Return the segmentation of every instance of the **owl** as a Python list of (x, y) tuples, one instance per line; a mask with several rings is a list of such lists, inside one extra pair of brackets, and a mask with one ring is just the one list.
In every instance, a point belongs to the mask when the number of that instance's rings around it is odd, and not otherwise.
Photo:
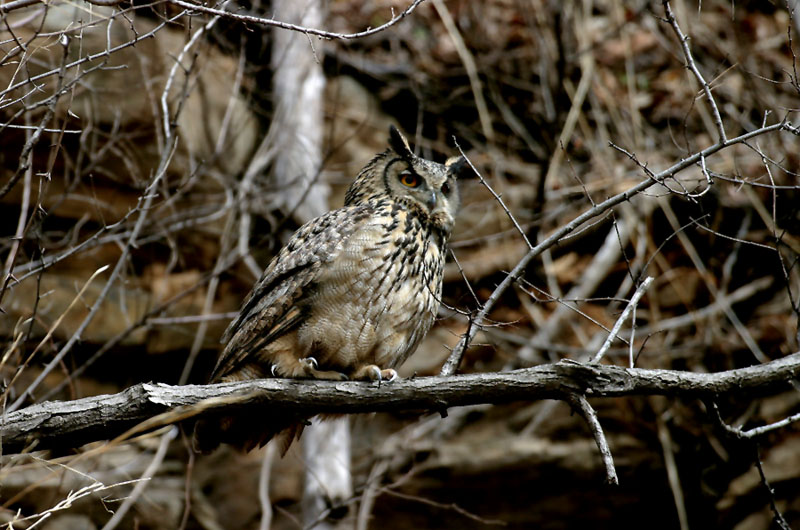
[[(395, 368), (402, 364), (415, 350), (432, 325), (439, 307), (447, 240), (451, 234), (459, 204), (457, 175), (464, 166), (463, 156), (441, 164), (415, 156), (401, 133), (391, 126), (388, 149), (374, 157), (360, 172), (345, 194), (345, 206), (310, 221), (298, 229), (266, 269), (223, 336), (226, 345), (211, 376), (211, 383), (273, 377), (336, 380), (394, 381), (398, 376)], [(207, 453), (225, 442), (247, 451), (281, 434), (285, 450), (301, 433), (306, 419), (267, 409), (259, 420), (225, 417), (199, 420), (195, 428), (195, 449)]]

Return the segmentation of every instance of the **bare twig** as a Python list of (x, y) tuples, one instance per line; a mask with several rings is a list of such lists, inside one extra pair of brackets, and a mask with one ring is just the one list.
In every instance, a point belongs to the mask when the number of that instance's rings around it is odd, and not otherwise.
[(415, 10), (424, 0), (416, 0), (407, 8), (381, 26), (360, 32), (350, 34), (331, 32), (313, 28), (309, 28), (272, 19), (249, 15), (241, 15), (180, 0), (166, 0), (167, 2), (193, 11), (200, 12), (238, 21), (280, 28), (295, 31), (328, 39), (351, 40), (365, 37), (379, 33), (396, 24)]
[(746, 440), (751, 443), (754, 454), (754, 459), (761, 481), (768, 493), (771, 511), (773, 512), (774, 520), (779, 527), (783, 530), (789, 530), (790, 528), (780, 511), (775, 504), (775, 497), (773, 488), (771, 487), (763, 469), (758, 443), (756, 438), (772, 431), (776, 429), (784, 427), (792, 422), (800, 420), (800, 413), (775, 423), (745, 431), (738, 427), (734, 427), (726, 423), (723, 419), (715, 401), (706, 401), (706, 407), (712, 414), (712, 418), (717, 425), (723, 429), (723, 431), (737, 439)]
[(612, 485), (618, 485), (619, 483), (611, 452), (608, 443), (598, 419), (596, 413), (584, 396), (577, 394), (567, 394), (567, 401), (575, 411), (579, 413), (586, 422), (590, 429), (600, 452), (606, 474), (606, 483)]
[(454, 136), (453, 139), (456, 147), (473, 171), (478, 177), (481, 183), (492, 195), (499, 204), (511, 221), (516, 229), (522, 237), (529, 249), (533, 249), (533, 246), (530, 242), (525, 232), (507, 206), (500, 195), (495, 192), (495, 191), (484, 178), (480, 172), (466, 155)]
[(485, 525), (498, 526), (505, 526), (509, 523), (499, 519), (490, 519), (484, 518), (462, 507), (455, 503), (445, 503), (437, 502), (427, 498), (417, 495), (413, 495), (393, 490), (389, 488), (382, 488), (382, 492), (388, 495), (397, 497), (406, 500), (418, 502), (426, 505), (435, 507), (440, 509), (451, 510), (467, 518)]
[(115, 512), (111, 519), (103, 526), (102, 530), (112, 530), (117, 527), (129, 510), (136, 502), (142, 494), (152, 478), (159, 469), (165, 457), (170, 442), (176, 438), (178, 433), (178, 428), (173, 426), (165, 434), (161, 436), (161, 440), (152, 460), (141, 477), (134, 487), (132, 492)]
[[(28, 6), (40, 3), (41, 0), (14, 0), (0, 5), (0, 14), (4, 14), (20, 8), (28, 7)], [(88, 3), (99, 6), (113, 6), (121, 3), (125, 0), (86, 0)]]
[[(653, 277), (647, 277), (638, 287), (631, 299), (614, 325), (606, 340), (590, 362), (595, 363), (599, 362), (608, 350), (613, 342), (627, 317), (636, 306), (654, 279)], [(633, 341), (633, 335), (629, 344), (632, 349)], [(630, 362), (630, 367), (633, 368), (633, 360), (631, 357)], [(632, 334), (636, 326), (632, 324), (631, 329)]]
[(381, 457), (371, 468), (366, 483), (366, 485), (362, 494), (357, 516), (356, 530), (367, 530), (369, 522), (370, 515), (376, 499), (381, 480), (388, 470), (390, 460)]
[(667, 20), (671, 26), (681, 44), (686, 61), (686, 65), (692, 72), (700, 84), (711, 107), (718, 135), (718, 141), (722, 143), (727, 142), (727, 138), (719, 109), (713, 96), (709, 85), (705, 80), (695, 62), (688, 43), (689, 37), (684, 34), (678, 24), (670, 4), (668, 0), (662, 0)]
[(689, 530), (688, 520), (686, 510), (683, 490), (681, 484), (674, 452), (672, 438), (662, 414), (658, 414), (657, 419), (658, 438), (661, 444), (668, 480), (675, 504), (681, 530)]
[(69, 52), (70, 39), (68, 35), (64, 34), (60, 40), (63, 50), (61, 66), (58, 72), (58, 78), (57, 85), (52, 96), (47, 99), (45, 115), (25, 144), (19, 157), (19, 164), (17, 169), (6, 184), (0, 190), (0, 200), (13, 188), (20, 178), (24, 175), (31, 163), (30, 155), (40, 138), (42, 133), (54, 116), (57, 98), (61, 93), (64, 82), (64, 78), (67, 67), (67, 60)]
[[(3, 395), (4, 400), (13, 384), (23, 371), (30, 363), (42, 347), (47, 344), (52, 336), (58, 328), (63, 320), (77, 302), (81, 300), (86, 290), (95, 278), (107, 270), (110, 266), (106, 265), (96, 270), (88, 279), (67, 307), (52, 325), (46, 334), (39, 343), (20, 366), (11, 381), (8, 385)], [(4, 358), (9, 354), (7, 353)]]
[(711, 402), (706, 405), (714, 413), (712, 417), (718, 425), (727, 433), (739, 439), (754, 439), (765, 435), (794, 423), (800, 421), (800, 413), (785, 418), (776, 422), (746, 430), (742, 430), (741, 427), (735, 427), (728, 424), (723, 420), (716, 402)]
[(776, 505), (775, 500), (775, 493), (768, 480), (764, 472), (761, 460), (760, 452), (757, 445), (755, 447), (755, 462), (761, 481), (768, 493), (769, 498), (770, 508), (773, 513), (773, 520), (778, 525), (781, 530), (791, 530), (791, 528)]
[(710, 156), (729, 146), (745, 142), (752, 138), (775, 131), (785, 130), (797, 135), (800, 133), (797, 127), (786, 122), (782, 122), (766, 126), (716, 144), (690, 156), (630, 188), (598, 204), (559, 228), (528, 252), (494, 290), (475, 318), (474, 323), (458, 343), (440, 371), (443, 376), (455, 373), (467, 347), (490, 312), (506, 290), (519, 278), (533, 259), (547, 249), (558, 243), (563, 237), (577, 229), (585, 222), (632, 198), (643, 191), (672, 177), (681, 171), (699, 162), (701, 158)]
[[(149, 31), (140, 34), (136, 34), (132, 39), (112, 48), (107, 49), (96, 53), (87, 55), (65, 65), (66, 69), (74, 68), (83, 64), (107, 57), (112, 54), (127, 48), (134, 46), (143, 39), (151, 38), (159, 31), (170, 23), (174, 22), (186, 14), (181, 12), (160, 23)], [(0, 101), (4, 95), (24, 86), (57, 74), (61, 71), (61, 68), (56, 68), (28, 78), (11, 85), (0, 92)], [(3, 105), (0, 108), (11, 105), (14, 102), (8, 102)]]
[(34, 391), (45, 378), (61, 361), (72, 348), (103, 305), (104, 301), (112, 287), (126, 265), (132, 248), (136, 246), (138, 237), (142, 230), (153, 201), (158, 195), (157, 190), (168, 168), (177, 145), (177, 138), (173, 131), (175, 125), (172, 120), (167, 100), (175, 75), (185, 56), (197, 41), (201, 35), (211, 29), (219, 18), (215, 17), (196, 31), (181, 51), (172, 67), (163, 91), (161, 101), (166, 142), (156, 171), (140, 199), (137, 208), (139, 215), (130, 236), (126, 242), (107, 282), (92, 305), (87, 315), (67, 342), (33, 381), (5, 411), (10, 412), (16, 410), (32, 395)]

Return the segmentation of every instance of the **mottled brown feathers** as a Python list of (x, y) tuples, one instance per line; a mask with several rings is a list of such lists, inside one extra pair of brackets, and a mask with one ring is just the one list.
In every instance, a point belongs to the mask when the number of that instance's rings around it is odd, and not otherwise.
[[(371, 160), (358, 175), (346, 193), (345, 206), (304, 224), (266, 268), (223, 337), (226, 344), (211, 377), (212, 382), (268, 377), (383, 380), (396, 378), (395, 368), (412, 354), (431, 326), (439, 306), (445, 250), (459, 204), (456, 177), (459, 162), (443, 165), (415, 156), (400, 132), (391, 128), (388, 149)], [(207, 452), (224, 442), (248, 450), (280, 435), (286, 448), (302, 431), (306, 418), (289, 417), (278, 410), (265, 409), (262, 418), (210, 418), (199, 421), (195, 431), (195, 448)]]

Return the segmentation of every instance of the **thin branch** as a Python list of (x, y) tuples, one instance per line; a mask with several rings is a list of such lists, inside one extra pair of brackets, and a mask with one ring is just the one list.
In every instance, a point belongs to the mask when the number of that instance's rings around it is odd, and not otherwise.
[(30, 447), (38, 449), (75, 447), (90, 442), (123, 434), (117, 440), (201, 415), (230, 414), (244, 410), (257, 411), (261, 407), (280, 408), (282, 413), (308, 417), (316, 414), (416, 410), (445, 411), (448, 407), (542, 399), (563, 399), (565, 392), (592, 397), (613, 397), (635, 395), (661, 395), (711, 399), (724, 394), (735, 394), (739, 400), (747, 396), (773, 394), (791, 388), (790, 382), (800, 376), (800, 352), (768, 363), (714, 374), (661, 370), (652, 370), (579, 363), (568, 360), (553, 364), (506, 372), (429, 377), (401, 380), (391, 384), (266, 379), (208, 385), (175, 386), (149, 383), (135, 385), (118, 394), (98, 396), (63, 402), (57, 401), (33, 405), (0, 418), (0, 435), (5, 453), (18, 452)]
[(566, 397), (568, 402), (575, 411), (579, 413), (586, 422), (590, 429), (600, 452), (606, 473), (606, 483), (612, 485), (619, 485), (619, 483), (611, 452), (608, 443), (598, 419), (596, 413), (584, 396), (576, 394), (570, 394)]
[(715, 100), (712, 95), (710, 87), (699, 70), (695, 62), (688, 44), (689, 37), (684, 35), (678, 23), (668, 0), (663, 0), (663, 4), (667, 19), (681, 44), (686, 61), (686, 65), (692, 72), (702, 87), (713, 113), (715, 123), (719, 137), (719, 142), (723, 143), (728, 142), (720, 112)]
[(481, 517), (474, 513), (460, 506), (456, 503), (441, 503), (421, 496), (404, 493), (386, 487), (381, 489), (381, 492), (391, 496), (397, 497), (406, 500), (423, 504), (445, 510), (450, 510), (472, 520), (484, 525), (499, 526), (507, 526), (508, 523), (500, 519), (488, 519)]
[(713, 412), (713, 418), (717, 424), (727, 433), (738, 439), (754, 439), (785, 427), (793, 423), (800, 421), (800, 413), (798, 413), (773, 423), (757, 427), (747, 430), (743, 430), (739, 427), (735, 427), (728, 424), (723, 420), (716, 402), (711, 402), (708, 406)]
[(372, 510), (377, 497), (380, 483), (383, 479), (389, 467), (390, 459), (382, 458), (375, 463), (370, 470), (361, 498), (357, 515), (356, 526), (356, 530), (367, 530), (370, 516)]
[(658, 437), (662, 450), (669, 485), (672, 493), (679, 522), (680, 530), (689, 530), (688, 521), (685, 504), (685, 496), (682, 488), (671, 435), (662, 414), (659, 414), (656, 418)]
[(800, 420), (800, 414), (796, 414), (778, 422), (771, 424), (744, 431), (739, 427), (735, 427), (728, 424), (724, 421), (717, 405), (716, 401), (706, 401), (706, 407), (711, 414), (713, 421), (726, 433), (737, 439), (749, 441), (752, 445), (754, 452), (754, 458), (761, 481), (768, 493), (770, 501), (770, 507), (773, 513), (775, 523), (782, 529), (790, 530), (789, 527), (775, 503), (774, 491), (770, 485), (763, 470), (758, 443), (755, 438)]
[(768, 492), (770, 508), (773, 513), (773, 520), (781, 530), (791, 530), (791, 528), (776, 505), (775, 500), (775, 493), (768, 480), (764, 472), (761, 460), (760, 452), (756, 444), (755, 451), (755, 462), (762, 483)]
[[(87, 55), (70, 63), (66, 64), (65, 68), (70, 69), (95, 60), (107, 57), (111, 54), (129, 47), (135, 46), (139, 42), (145, 39), (153, 37), (159, 30), (182, 17), (186, 13), (182, 12), (160, 23), (149, 31), (145, 33), (135, 35), (134, 38), (119, 45), (93, 54)], [(0, 92), (0, 98), (9, 93), (28, 84), (38, 81), (59, 73), (61, 68), (55, 68), (11, 85)], [(0, 108), (4, 108), (12, 105), (16, 101), (11, 101), (3, 104)]]
[(480, 181), (483, 186), (491, 193), (494, 198), (500, 205), (513, 224), (516, 229), (522, 237), (529, 249), (533, 249), (533, 246), (530, 242), (525, 232), (498, 193), (492, 188), (472, 162), (466, 155), (454, 136), (453, 139), (456, 147)]
[(61, 94), (67, 67), (66, 65), (69, 54), (70, 37), (64, 33), (60, 40), (63, 50), (61, 66), (58, 72), (57, 85), (52, 96), (47, 99), (45, 114), (33, 133), (25, 144), (19, 157), (19, 164), (17, 169), (6, 184), (0, 190), (0, 200), (14, 187), (17, 182), (25, 173), (32, 162), (30, 156), (34, 147), (37, 145), (42, 133), (47, 127), (54, 115), (57, 99)]
[[(0, 14), (4, 14), (12, 11), (18, 9), (41, 3), (41, 0), (14, 0), (0, 5)], [(125, 0), (85, 0), (89, 3), (94, 5), (110, 7), (121, 3)]]
[(177, 146), (177, 137), (173, 132), (174, 125), (169, 119), (169, 110), (167, 104), (167, 96), (178, 68), (186, 54), (203, 33), (211, 29), (220, 18), (216, 17), (197, 30), (182, 49), (170, 71), (161, 99), (164, 121), (166, 144), (162, 152), (158, 167), (149, 184), (140, 197), (136, 208), (139, 212), (139, 216), (107, 281), (88, 313), (72, 336), (34, 380), (6, 410), (6, 412), (17, 410), (28, 398), (32, 397), (34, 391), (45, 378), (62, 360), (80, 338), (99, 310), (103, 307), (103, 303), (123, 268), (127, 265), (131, 250), (137, 245), (137, 239), (143, 228), (152, 206), (153, 201), (158, 195), (157, 190), (167, 170)]
[[(600, 349), (590, 362), (595, 363), (599, 362), (608, 350), (619, 332), (620, 329), (630, 313), (634, 309), (645, 292), (654, 279), (653, 277), (647, 277), (636, 290), (630, 301), (614, 325), (606, 340)], [(631, 327), (632, 333), (635, 328), (633, 323)], [(633, 340), (630, 340), (630, 345), (632, 348)], [(631, 366), (632, 367), (632, 359)]]
[(241, 15), (180, 0), (168, 0), (166, 2), (194, 11), (218, 16), (224, 18), (267, 26), (271, 26), (303, 33), (307, 35), (313, 35), (328, 39), (351, 40), (366, 37), (381, 32), (394, 25), (414, 11), (424, 0), (416, 0), (406, 9), (381, 26), (360, 32), (347, 34), (326, 31), (318, 29), (305, 27), (272, 19), (249, 15)]
[(112, 530), (117, 527), (127, 513), (134, 505), (150, 483), (150, 480), (159, 469), (166, 455), (170, 442), (176, 438), (178, 433), (178, 428), (173, 426), (168, 432), (161, 436), (161, 440), (154, 456), (130, 494), (123, 503), (115, 512), (111, 519), (103, 526), (102, 530)]
[(773, 131), (785, 130), (800, 136), (800, 129), (786, 122), (780, 122), (741, 135), (735, 138), (720, 142), (688, 157), (659, 173), (655, 174), (623, 192), (611, 197), (586, 211), (555, 231), (527, 253), (495, 289), (474, 319), (474, 323), (461, 339), (448, 358), (440, 372), (441, 375), (450, 375), (456, 372), (466, 349), (490, 312), (510, 285), (517, 281), (533, 259), (547, 249), (557, 244), (562, 238), (575, 230), (587, 221), (604, 213), (619, 204), (628, 200), (656, 184), (662, 184), (664, 180), (697, 163), (703, 158), (714, 154), (727, 147)]

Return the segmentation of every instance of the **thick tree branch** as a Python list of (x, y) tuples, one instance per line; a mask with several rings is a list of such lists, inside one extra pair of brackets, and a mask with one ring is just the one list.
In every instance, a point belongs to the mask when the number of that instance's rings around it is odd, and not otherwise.
[(773, 394), (791, 388), (790, 382), (800, 376), (800, 352), (765, 364), (713, 374), (630, 368), (579, 363), (567, 360), (554, 364), (507, 372), (429, 377), (403, 380), (390, 384), (269, 379), (210, 385), (173, 386), (162, 384), (139, 384), (115, 395), (105, 395), (64, 402), (44, 402), (3, 416), (0, 420), (3, 453), (18, 452), (35, 443), (35, 449), (76, 447), (88, 442), (112, 438), (123, 433), (128, 435), (223, 409), (228, 413), (248, 409), (258, 418), (257, 408), (267, 405), (306, 415), (321, 413), (358, 413), (382, 411), (431, 410), (444, 413), (448, 407), (552, 398), (559, 399), (569, 393), (593, 397), (610, 397), (630, 395), (658, 395), (709, 398), (735, 392), (737, 396)]

